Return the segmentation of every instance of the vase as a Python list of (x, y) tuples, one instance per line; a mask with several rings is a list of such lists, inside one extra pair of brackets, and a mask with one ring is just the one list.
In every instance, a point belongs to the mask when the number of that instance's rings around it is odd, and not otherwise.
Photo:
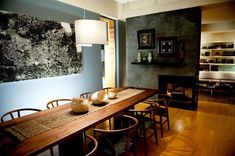
[(142, 57), (141, 59), (141, 55), (140, 51), (137, 55), (137, 61), (140, 62), (141, 62)]
[(152, 62), (152, 54), (153, 53), (149, 52), (148, 57), (148, 61), (149, 63)]

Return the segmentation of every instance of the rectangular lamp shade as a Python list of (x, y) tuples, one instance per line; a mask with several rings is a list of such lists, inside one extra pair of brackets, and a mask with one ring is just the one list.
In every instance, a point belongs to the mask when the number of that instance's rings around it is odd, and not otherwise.
[(108, 35), (107, 22), (100, 21), (96, 20), (87, 20), (83, 19), (81, 20), (76, 20), (75, 23), (75, 29), (76, 45), (83, 45), (100, 44), (108, 44)]

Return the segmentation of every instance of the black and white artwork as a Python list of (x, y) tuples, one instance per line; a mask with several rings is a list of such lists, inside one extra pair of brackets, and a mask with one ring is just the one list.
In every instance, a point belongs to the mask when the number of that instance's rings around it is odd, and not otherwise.
[(0, 82), (6, 82), (41, 78), (50, 77), (80, 73), (82, 70), (82, 53), (77, 52), (76, 48), (75, 41), (74, 25), (69, 23), (59, 22), (44, 20), (34, 17), (4, 12), (0, 12)]

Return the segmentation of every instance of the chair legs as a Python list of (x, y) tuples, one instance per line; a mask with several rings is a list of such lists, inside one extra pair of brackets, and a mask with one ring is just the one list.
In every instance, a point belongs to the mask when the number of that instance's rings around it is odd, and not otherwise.
[(163, 118), (162, 120), (163, 116), (160, 116), (160, 123), (159, 121), (161, 132), (161, 137), (164, 137), (163, 132), (163, 127), (166, 122), (167, 122), (168, 128), (169, 131), (170, 127), (169, 115), (167, 113), (166, 119), (163, 123)]
[(50, 151), (51, 156), (54, 156), (53, 147), (52, 148), (51, 146)]

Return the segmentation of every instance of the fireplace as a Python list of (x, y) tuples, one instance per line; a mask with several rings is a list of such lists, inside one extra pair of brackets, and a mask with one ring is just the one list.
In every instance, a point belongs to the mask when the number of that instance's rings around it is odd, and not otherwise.
[(193, 110), (197, 109), (198, 95), (197, 83), (197, 79), (195, 77), (191, 76), (183, 76), (163, 75), (159, 75), (159, 89), (162, 93), (166, 93), (171, 96), (171, 101), (170, 106), (180, 108), (189, 109)]

